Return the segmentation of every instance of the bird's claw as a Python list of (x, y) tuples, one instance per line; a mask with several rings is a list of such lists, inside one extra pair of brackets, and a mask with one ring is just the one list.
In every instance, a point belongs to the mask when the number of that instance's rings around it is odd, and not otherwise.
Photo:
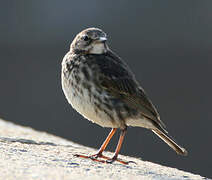
[[(84, 155), (75, 154), (74, 156), (77, 157), (90, 159), (94, 161), (104, 163), (111, 164), (115, 161), (117, 161), (122, 164), (127, 165), (130, 163), (132, 163), (137, 164), (133, 161), (124, 161), (120, 159), (116, 158), (110, 158), (101, 154), (96, 154), (88, 156)], [(107, 160), (101, 160), (97, 158), (102, 158)]]

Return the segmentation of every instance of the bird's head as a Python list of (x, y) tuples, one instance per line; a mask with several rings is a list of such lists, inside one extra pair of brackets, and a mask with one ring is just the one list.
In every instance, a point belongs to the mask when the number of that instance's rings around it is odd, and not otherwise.
[(101, 29), (95, 28), (90, 28), (86, 29), (81, 32), (76, 36), (71, 45), (71, 51), (73, 51), (76, 53), (95, 54), (101, 54), (106, 53), (108, 48), (106, 44), (106, 39), (107, 41), (106, 34)]

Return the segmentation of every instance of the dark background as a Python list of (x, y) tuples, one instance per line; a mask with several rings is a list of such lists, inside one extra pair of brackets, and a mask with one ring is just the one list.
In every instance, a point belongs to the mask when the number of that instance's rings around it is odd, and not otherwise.
[[(58, 1), (51, 0), (39, 1), (1, 1), (0, 12), (0, 116), (5, 119), (40, 130), (49, 132), (81, 144), (97, 148), (101, 145), (109, 130), (98, 126), (82, 118), (78, 113), (73, 110), (66, 100), (61, 89), (60, 74), (62, 58), (69, 49), (69, 45), (77, 33), (88, 27), (100, 27), (108, 34), (109, 46), (127, 62), (157, 108), (171, 135), (175, 137), (180, 144), (188, 149), (189, 153), (187, 157), (179, 156), (149, 130), (138, 128), (129, 128), (121, 153), (127, 155), (139, 157), (145, 160), (154, 162), (211, 177), (212, 157), (211, 135), (212, 115), (211, 109), (212, 73), (212, 15), (211, 11), (212, 1), (153, 1), (149, 0), (137, 1)], [(113, 140), (108, 149), (114, 151), (118, 135)]]

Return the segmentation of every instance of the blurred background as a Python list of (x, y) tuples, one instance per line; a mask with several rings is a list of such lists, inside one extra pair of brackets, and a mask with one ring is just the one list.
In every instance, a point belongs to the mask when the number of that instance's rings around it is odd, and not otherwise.
[[(212, 120), (211, 99), (212, 85), (211, 81), (212, 75), (212, 0), (196, 1), (192, 0), (184, 1), (154, 1), (150, 0), (136, 1), (72, 1), (68, 0), (60, 1), (49, 0), (25, 1), (1, 1), (0, 15), (0, 117), (13, 122), (57, 135), (87, 146), (99, 148), (110, 130), (91, 123), (75, 112), (67, 102), (61, 88), (60, 75), (62, 58), (69, 49), (70, 44), (76, 34), (87, 27), (100, 27), (108, 34), (108, 45), (127, 62), (143, 87), (157, 108), (170, 133), (182, 146), (186, 147), (189, 153), (187, 157), (179, 156), (149, 130), (138, 128), (129, 128), (121, 153), (125, 155), (138, 157), (144, 160), (153, 162), (199, 174), (203, 176), (211, 177), (212, 158), (211, 154), (212, 150), (211, 132)], [(118, 137), (118, 133), (113, 139), (108, 149), (114, 151)]]

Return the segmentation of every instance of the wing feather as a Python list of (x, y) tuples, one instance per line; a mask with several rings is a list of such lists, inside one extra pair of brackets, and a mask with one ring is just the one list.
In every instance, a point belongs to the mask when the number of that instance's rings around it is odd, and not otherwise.
[(111, 94), (112, 94), (116, 97), (120, 97), (120, 99), (131, 107), (132, 107), (140, 111), (142, 115), (146, 117), (147, 118), (152, 120), (163, 128), (164, 127), (165, 127), (164, 123), (160, 120), (160, 118), (159, 114), (154, 106), (150, 100), (147, 96), (145, 92), (136, 80), (134, 75), (126, 64), (115, 54), (111, 51), (107, 52), (109, 53), (99, 56), (98, 59), (97, 64), (98, 64), (101, 72), (100, 72), (102, 76), (101, 81), (101, 86), (107, 91)]

